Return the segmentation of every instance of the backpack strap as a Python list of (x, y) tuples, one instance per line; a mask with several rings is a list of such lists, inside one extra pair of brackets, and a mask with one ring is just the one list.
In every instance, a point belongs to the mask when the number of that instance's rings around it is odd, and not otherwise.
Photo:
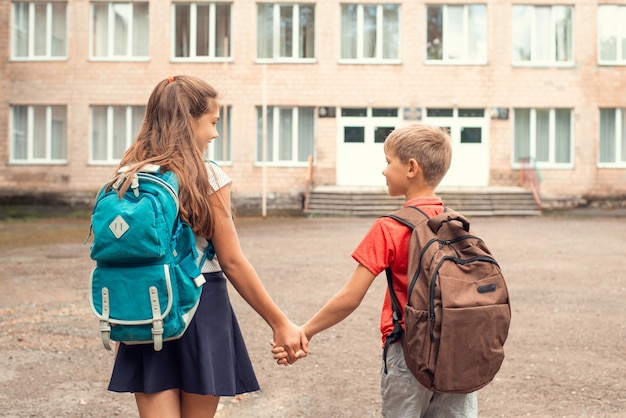
[[(388, 292), (390, 298), (392, 310), (392, 316), (394, 327), (392, 331), (386, 337), (383, 352), (384, 370), (387, 374), (387, 362), (386, 364), (387, 353), (390, 346), (401, 339), (403, 332), (401, 324), (402, 314), (402, 309), (393, 288), (392, 274), (391, 267), (387, 267), (385, 271), (387, 280)], [(415, 227), (415, 224), (406, 219), (402, 216), (402, 212), (407, 210), (409, 208), (404, 208), (383, 216), (393, 219), (404, 225), (412, 231)], [(419, 212), (426, 218), (425, 221), (431, 219), (422, 210), (417, 207), (411, 205), (410, 209), (413, 209)]]

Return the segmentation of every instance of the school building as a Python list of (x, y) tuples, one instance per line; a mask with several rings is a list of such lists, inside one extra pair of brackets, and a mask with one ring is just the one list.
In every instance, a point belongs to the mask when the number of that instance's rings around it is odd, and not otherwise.
[(218, 162), (234, 180), (234, 200), (259, 205), (266, 199), (269, 208), (300, 207), (310, 174), (313, 186), (384, 187), (382, 143), (391, 129), (419, 121), (449, 128), (453, 141), (453, 163), (440, 188), (519, 187), (522, 169), (539, 173), (541, 200), (626, 197), (626, 0), (470, 0), (390, 1), (384, 0), (276, 2), (240, 0), (225, 1), (101, 0), (0, 1), (0, 197), (43, 195), (75, 202), (90, 201), (116, 165), (138, 130), (149, 94), (157, 82), (171, 75), (188, 74), (204, 78), (222, 93), (221, 137), (211, 145), (208, 157)]

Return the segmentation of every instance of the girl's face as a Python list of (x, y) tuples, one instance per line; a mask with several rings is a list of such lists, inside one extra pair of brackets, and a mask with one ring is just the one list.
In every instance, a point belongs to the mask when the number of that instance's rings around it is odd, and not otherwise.
[(200, 150), (204, 153), (211, 142), (220, 135), (217, 131), (217, 124), (219, 120), (219, 106), (215, 106), (215, 110), (206, 113), (196, 119), (192, 118), (191, 122), (195, 137), (198, 143)]

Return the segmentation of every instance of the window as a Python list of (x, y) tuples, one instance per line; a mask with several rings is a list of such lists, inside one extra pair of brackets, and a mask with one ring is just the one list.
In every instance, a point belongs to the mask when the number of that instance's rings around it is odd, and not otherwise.
[(598, 165), (602, 167), (626, 167), (626, 108), (606, 108), (600, 110), (600, 119), (599, 123), (600, 127), (599, 138)]
[(172, 48), (174, 60), (194, 60), (198, 61), (223, 60), (231, 57), (232, 34), (231, 13), (231, 3), (201, 3), (173, 3), (173, 43)]
[(398, 61), (399, 57), (399, 5), (393, 4), (376, 5), (372, 4), (341, 4), (341, 59), (345, 61), (380, 62)]
[(482, 4), (475, 4), (471, 5), (427, 5), (427, 60), (439, 61), (446, 63), (485, 63), (487, 59), (487, 49), (486, 45), (487, 31), (486, 6)]
[(53, 60), (67, 57), (67, 23), (66, 2), (13, 2), (12, 59), (25, 60)]
[(598, 14), (598, 61), (600, 64), (619, 65), (626, 65), (626, 27), (623, 22), (626, 22), (626, 6), (610, 5), (599, 5)]
[(315, 6), (311, 4), (281, 4), (259, 3), (257, 11), (257, 58), (280, 61), (313, 59), (315, 55), (315, 31)]
[(17, 105), (12, 107), (12, 141), (11, 160), (15, 163), (66, 163), (66, 141), (67, 119), (65, 106), (35, 106)]
[(514, 139), (513, 162), (515, 166), (522, 160), (530, 158), (535, 160), (539, 167), (567, 168), (572, 166), (573, 141), (572, 136), (572, 118), (570, 109), (537, 109), (519, 108), (514, 110)]
[(117, 164), (128, 147), (132, 144), (138, 133), (144, 117), (145, 111), (145, 106), (92, 106), (91, 111), (92, 128), (91, 135), (91, 161), (94, 163), (113, 164)]
[(512, 25), (513, 31), (512, 35), (513, 41), (513, 63), (520, 65), (541, 65), (550, 66), (568, 64), (573, 64), (573, 8), (569, 6), (545, 6), (513, 5), (513, 20)]
[[(275, 107), (267, 106), (266, 136), (266, 162), (278, 165), (292, 165), (308, 162), (309, 155), (314, 155), (314, 107)], [(257, 110), (258, 121), (257, 138), (257, 162), (263, 163), (263, 137), (262, 132), (263, 110), (260, 106)]]
[(219, 134), (219, 137), (210, 143), (206, 153), (206, 158), (220, 163), (231, 162), (231, 137), (232, 139), (231, 130), (231, 117), (232, 111), (231, 106), (222, 106), (220, 110), (220, 119), (217, 124), (217, 130)]
[(149, 55), (149, 23), (148, 2), (123, 3), (93, 2), (91, 6), (91, 18), (92, 22), (91, 29), (91, 57), (98, 59), (113, 59), (117, 60), (142, 58), (146, 60)]

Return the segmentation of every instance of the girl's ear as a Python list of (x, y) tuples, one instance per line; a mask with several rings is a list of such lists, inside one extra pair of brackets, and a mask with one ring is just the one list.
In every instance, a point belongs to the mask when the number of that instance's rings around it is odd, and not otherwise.
[(421, 168), (418, 163), (414, 158), (410, 158), (408, 162), (408, 169), (407, 176), (411, 178), (415, 177), (420, 170)]

